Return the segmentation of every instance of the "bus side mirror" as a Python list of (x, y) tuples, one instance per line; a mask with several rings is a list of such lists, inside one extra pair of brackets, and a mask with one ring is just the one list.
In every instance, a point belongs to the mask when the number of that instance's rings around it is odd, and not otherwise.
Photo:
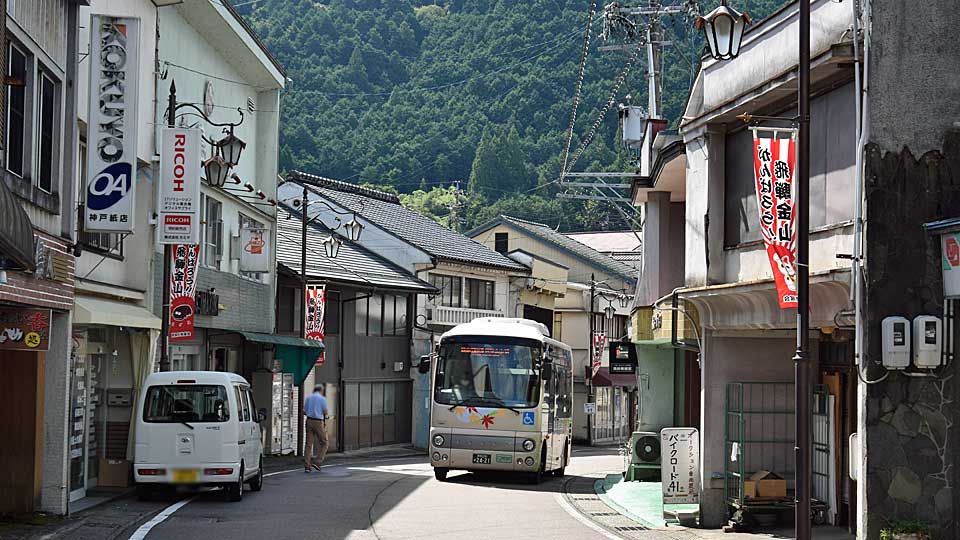
[(553, 368), (552, 363), (543, 363), (541, 366), (541, 380), (547, 380), (552, 378), (552, 372)]
[(430, 361), (431, 355), (424, 355), (419, 358), (419, 362), (417, 367), (420, 374), (426, 374), (430, 372)]

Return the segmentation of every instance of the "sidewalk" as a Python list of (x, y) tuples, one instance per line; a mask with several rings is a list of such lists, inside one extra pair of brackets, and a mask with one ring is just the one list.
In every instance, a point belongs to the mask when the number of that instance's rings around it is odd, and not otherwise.
[[(133, 497), (133, 488), (116, 490), (102, 490), (92, 497), (71, 503), (71, 515), (67, 517), (33, 514), (14, 516), (0, 516), (0, 540), (56, 540), (60, 539), (81, 540), (115, 540), (132, 525), (144, 522), (168, 505), (172, 501), (140, 501)], [(325, 464), (334, 465), (360, 461), (423, 456), (424, 452), (409, 445), (392, 445), (327, 455)], [(302, 457), (290, 456), (264, 456), (264, 473), (303, 469)]]
[[(661, 484), (657, 482), (625, 482), (620, 474), (609, 474), (605, 478), (596, 480), (593, 486), (601, 502), (646, 529), (629, 534), (629, 538), (678, 538), (694, 540), (738, 540), (785, 539), (794, 538), (792, 527), (784, 527), (780, 526), (762, 531), (726, 533), (719, 529), (702, 529), (666, 523), (663, 514)], [(813, 537), (818, 540), (851, 540), (852, 536), (848, 534), (845, 528), (828, 526), (813, 527)], [(697, 510), (697, 505), (677, 505), (669, 507), (671, 511), (690, 512)]]

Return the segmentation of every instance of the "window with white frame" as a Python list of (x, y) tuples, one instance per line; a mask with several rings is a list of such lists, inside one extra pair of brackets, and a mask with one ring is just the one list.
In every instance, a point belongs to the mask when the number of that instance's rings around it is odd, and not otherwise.
[(223, 236), (222, 203), (209, 195), (201, 194), (203, 214), (202, 220), (203, 224), (202, 231), (202, 260), (204, 266), (219, 269), (223, 253)]
[[(264, 224), (239, 212), (239, 224), (241, 229), (248, 228), (264, 228)], [(262, 281), (263, 272), (252, 272), (240, 271), (240, 276), (251, 280)]]
[(7, 80), (8, 80), (6, 111), (6, 135), (7, 153), (6, 158), (7, 168), (11, 173), (23, 177), (25, 170), (26, 139), (27, 73), (28, 60), (26, 53), (11, 41), (8, 50)]

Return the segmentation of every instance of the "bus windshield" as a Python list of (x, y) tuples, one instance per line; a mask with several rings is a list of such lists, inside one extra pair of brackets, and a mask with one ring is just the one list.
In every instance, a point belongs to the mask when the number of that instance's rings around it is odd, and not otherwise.
[(439, 353), (435, 391), (435, 399), (438, 403), (450, 405), (471, 405), (509, 407), (534, 407), (540, 402), (539, 368), (540, 347), (524, 344), (455, 342), (442, 344)]

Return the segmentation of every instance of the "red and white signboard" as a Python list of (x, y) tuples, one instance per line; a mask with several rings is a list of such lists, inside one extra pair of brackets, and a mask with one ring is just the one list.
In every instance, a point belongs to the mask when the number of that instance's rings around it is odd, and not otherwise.
[(595, 332), (593, 338), (593, 357), (591, 360), (591, 378), (597, 374), (601, 366), (601, 361), (606, 341), (606, 334), (603, 332)]
[[(306, 300), (307, 308), (305, 311), (305, 318), (304, 322), (306, 339), (311, 339), (323, 342), (324, 338), (325, 308), (325, 286), (312, 286), (308, 285), (306, 291)], [(324, 353), (320, 353), (315, 365), (323, 365), (325, 361)]]
[(794, 184), (796, 142), (794, 130), (790, 130), (794, 135), (789, 138), (776, 138), (782, 130), (769, 132), (770, 137), (761, 136), (762, 128), (753, 128), (755, 183), (761, 234), (765, 244), (776, 284), (779, 305), (782, 309), (797, 308), (797, 298), (795, 213), (794, 202), (796, 192)]
[(257, 228), (240, 228), (240, 245), (241, 249), (240, 258), (240, 270), (247, 272), (269, 272), (273, 263), (270, 250), (269, 235), (269, 230), (261, 227)]
[(197, 273), (200, 249), (200, 245), (174, 245), (172, 249), (170, 301), (170, 326), (169, 341), (176, 341), (192, 340), (194, 336), (194, 322), (196, 310), (195, 295), (197, 283)]
[(160, 161), (158, 188), (158, 213), (157, 242), (161, 244), (199, 244), (200, 211), (201, 156), (200, 152), (201, 134), (200, 129), (174, 128), (163, 128), (161, 138)]

